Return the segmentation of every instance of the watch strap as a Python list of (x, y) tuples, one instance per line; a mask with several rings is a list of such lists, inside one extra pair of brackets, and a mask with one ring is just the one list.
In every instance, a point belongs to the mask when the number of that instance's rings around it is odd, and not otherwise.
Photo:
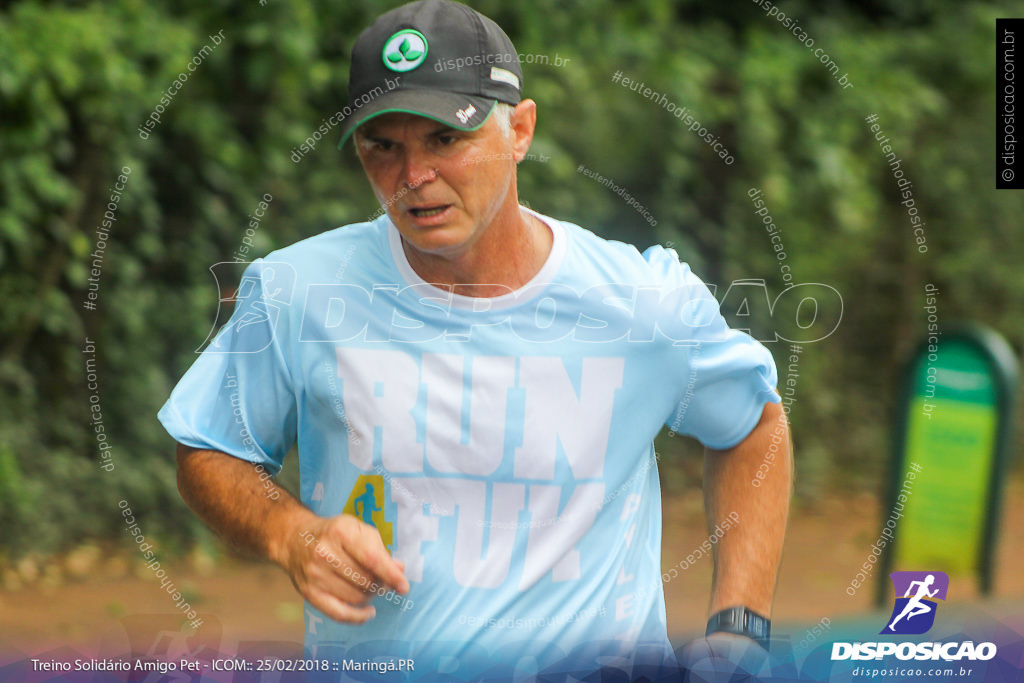
[(771, 632), (771, 620), (743, 606), (734, 606), (717, 612), (708, 620), (706, 636), (719, 632), (730, 633), (747, 637), (753, 639), (766, 650), (768, 650)]

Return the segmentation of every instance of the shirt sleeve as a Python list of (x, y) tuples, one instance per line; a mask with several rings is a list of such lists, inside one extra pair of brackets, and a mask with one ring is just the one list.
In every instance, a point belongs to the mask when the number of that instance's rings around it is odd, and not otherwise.
[(672, 431), (694, 437), (705, 446), (714, 449), (728, 449), (740, 443), (759, 421), (765, 402), (780, 403), (781, 399), (776, 390), (777, 368), (769, 350), (748, 334), (729, 328), (719, 309), (719, 304), (708, 288), (672, 250), (652, 246), (643, 255), (663, 279), (663, 286), (672, 288), (677, 295), (666, 298), (677, 310), (673, 312), (675, 322), (682, 321), (686, 326), (686, 340), (676, 342), (679, 364), (671, 374), (680, 385), (677, 406), (665, 425)]
[(263, 466), (273, 475), (280, 470), (284, 457), (296, 440), (297, 416), (294, 384), (281, 347), (282, 330), (287, 324), (287, 308), (291, 295), (289, 266), (257, 260), (247, 268), (240, 283), (232, 316), (179, 382), (158, 414), (158, 419), (173, 438), (186, 446), (219, 451)]

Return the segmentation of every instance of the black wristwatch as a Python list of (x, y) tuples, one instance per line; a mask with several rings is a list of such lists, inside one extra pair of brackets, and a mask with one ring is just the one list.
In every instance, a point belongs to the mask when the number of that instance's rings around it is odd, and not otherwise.
[(718, 632), (730, 633), (745, 636), (754, 640), (766, 650), (769, 649), (771, 626), (771, 620), (764, 617), (743, 606), (735, 606), (719, 611), (709, 619), (705, 636)]

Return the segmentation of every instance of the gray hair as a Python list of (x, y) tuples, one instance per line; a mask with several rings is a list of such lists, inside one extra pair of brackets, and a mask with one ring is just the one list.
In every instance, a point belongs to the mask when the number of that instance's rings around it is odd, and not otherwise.
[(507, 139), (513, 139), (513, 132), (511, 124), (511, 116), (514, 109), (514, 105), (499, 101), (496, 104), (491, 115), (495, 120), (500, 130)]

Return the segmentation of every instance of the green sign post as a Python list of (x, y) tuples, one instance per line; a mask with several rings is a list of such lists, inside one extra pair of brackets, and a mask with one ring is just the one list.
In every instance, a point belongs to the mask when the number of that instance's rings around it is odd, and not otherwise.
[(894, 539), (885, 549), (877, 599), (882, 604), (888, 592), (888, 574), (895, 570), (940, 570), (954, 576), (977, 572), (982, 593), (992, 591), (993, 552), (999, 525), (1003, 487), (1011, 448), (1013, 408), (1018, 368), (1010, 345), (993, 330), (976, 325), (947, 330), (921, 342), (907, 364), (895, 433), (893, 467), (889, 482), (886, 524), (896, 519)]

